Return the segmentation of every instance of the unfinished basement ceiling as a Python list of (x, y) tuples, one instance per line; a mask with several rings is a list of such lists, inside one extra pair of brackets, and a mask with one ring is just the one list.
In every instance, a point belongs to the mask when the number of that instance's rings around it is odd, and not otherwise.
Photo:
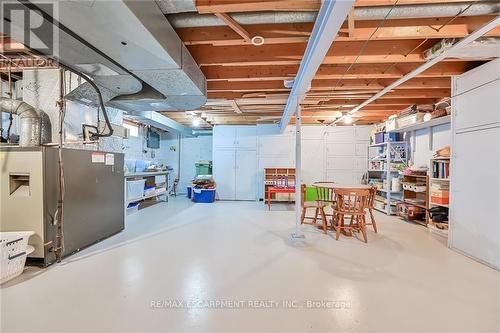
[[(280, 119), (290, 91), (284, 84), (284, 80), (294, 80), (322, 1), (316, 0), (199, 0), (195, 1), (157, 1), (165, 14), (207, 78), (208, 103), (194, 112), (165, 112), (164, 114), (179, 122), (190, 125), (194, 115), (201, 117), (209, 124), (242, 124), (273, 123)], [(399, 0), (393, 8), (395, 0), (357, 0), (349, 20), (344, 24), (312, 83), (311, 90), (302, 104), (303, 122), (309, 124), (330, 123), (343, 112), (348, 111), (392, 82), (408, 73), (425, 62), (423, 52), (444, 38), (462, 38), (500, 14), (500, 3), (496, 1), (416, 0)], [(413, 104), (428, 104), (450, 95), (451, 76), (460, 74), (482, 63), (484, 58), (469, 57), (465, 59), (449, 59), (436, 65), (363, 109), (357, 114), (356, 123), (361, 124), (377, 123)], [(256, 35), (264, 38), (264, 45), (254, 46), (249, 40)], [(486, 37), (500, 37), (499, 27), (487, 33)], [(386, 14), (387, 20), (381, 23)]]

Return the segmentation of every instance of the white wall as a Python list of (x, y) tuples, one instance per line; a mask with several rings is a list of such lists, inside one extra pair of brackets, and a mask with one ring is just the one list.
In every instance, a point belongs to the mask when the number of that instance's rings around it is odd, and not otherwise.
[[(430, 129), (423, 129), (415, 132), (415, 141), (409, 133), (412, 153), (411, 154), (414, 165), (417, 166), (429, 167), (431, 158), (432, 158), (435, 151), (451, 144), (451, 128), (450, 124), (443, 124)], [(429, 142), (431, 137), (430, 133), (431, 129), (433, 131), (432, 138), (433, 143), (430, 149)]]
[(212, 160), (212, 136), (200, 136), (191, 138), (183, 137), (181, 140), (181, 169), (178, 190), (179, 193), (186, 193), (187, 187), (196, 174), (195, 163), (201, 160)]

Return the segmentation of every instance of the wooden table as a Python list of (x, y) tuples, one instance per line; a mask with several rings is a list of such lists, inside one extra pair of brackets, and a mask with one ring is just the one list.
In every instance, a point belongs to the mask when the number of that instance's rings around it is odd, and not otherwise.
[[(343, 184), (328, 182), (330, 183), (328, 183), (317, 182), (312, 184), (313, 187), (326, 188), (335, 190), (336, 189), (352, 189), (356, 190), (365, 189), (371, 189), (371, 186), (367, 185), (359, 184)], [(352, 237), (352, 232), (348, 233), (347, 233), (342, 230), (342, 232), (345, 236)]]
[(268, 191), (267, 200), (268, 206), (268, 210), (270, 210), (271, 200), (271, 193), (295, 193), (295, 187), (276, 187), (272, 186), (274, 187), (270, 187), (266, 190)]
[(312, 184), (312, 186), (316, 187), (320, 187), (332, 189), (370, 189), (371, 187), (372, 186), (360, 184), (347, 184), (331, 183), (327, 183), (317, 182)]

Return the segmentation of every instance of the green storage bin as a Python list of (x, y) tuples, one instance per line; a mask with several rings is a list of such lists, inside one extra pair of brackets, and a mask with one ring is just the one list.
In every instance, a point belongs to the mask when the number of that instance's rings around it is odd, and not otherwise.
[(212, 167), (211, 163), (195, 163), (196, 171), (196, 176), (203, 175), (212, 175)]

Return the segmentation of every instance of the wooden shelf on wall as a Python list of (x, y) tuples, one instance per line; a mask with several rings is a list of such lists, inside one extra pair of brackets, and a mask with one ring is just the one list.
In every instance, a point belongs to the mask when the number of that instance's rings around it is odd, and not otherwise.
[(417, 191), (409, 189), (403, 189), (403, 199), (406, 204), (412, 205), (426, 210), (425, 217), (423, 221), (419, 220), (413, 221), (427, 226), (429, 219), (429, 215), (427, 210), (429, 207), (429, 181), (428, 176), (420, 175), (403, 175), (403, 184), (415, 184), (415, 186), (425, 186), (425, 191)]
[[(264, 171), (264, 202), (268, 203), (267, 202), (268, 190), (269, 187), (273, 186), (273, 181), (274, 177), (280, 176), (284, 176), (288, 177), (289, 182), (290, 186), (295, 186), (295, 168), (265, 168)], [(290, 202), (294, 200), (294, 194), (285, 194), (281, 193), (277, 194), (275, 193), (271, 193), (271, 201), (277, 202), (278, 201), (286, 202)]]

